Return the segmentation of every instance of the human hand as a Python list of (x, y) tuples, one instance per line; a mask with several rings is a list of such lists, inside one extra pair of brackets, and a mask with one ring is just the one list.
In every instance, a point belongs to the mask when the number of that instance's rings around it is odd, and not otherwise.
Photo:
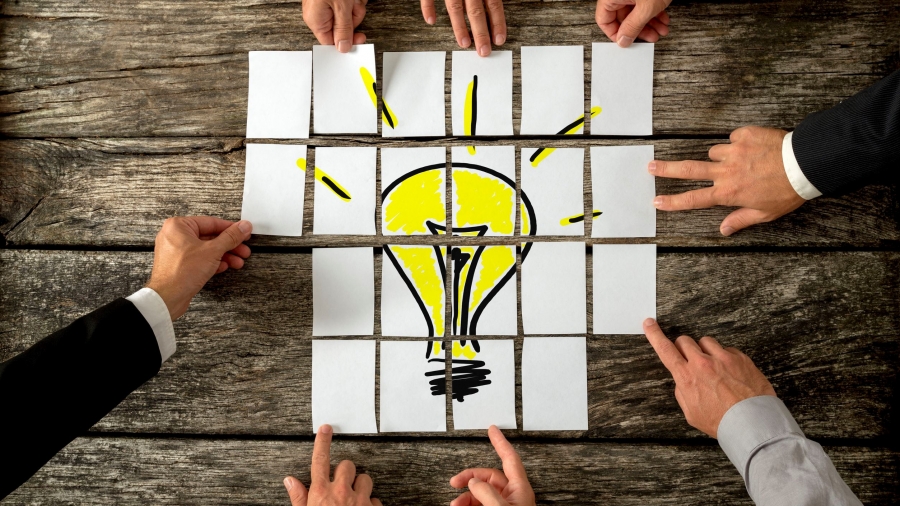
[(296, 478), (289, 476), (284, 479), (284, 484), (288, 492), (292, 506), (383, 506), (378, 498), (370, 498), (373, 487), (373, 480), (366, 474), (357, 475), (354, 463), (348, 460), (341, 461), (335, 469), (333, 482), (331, 481), (330, 448), (333, 430), (331, 426), (326, 424), (321, 426), (317, 432), (312, 456), (311, 475), (311, 484), (309, 490)]
[(643, 325), (647, 337), (663, 364), (673, 376), (676, 384), (675, 397), (685, 416), (688, 424), (716, 439), (719, 423), (726, 412), (737, 403), (748, 398), (766, 395), (776, 396), (773, 387), (749, 357), (734, 348), (724, 348), (713, 338), (706, 336), (695, 342), (690, 336), (682, 335), (672, 343), (664, 334), (655, 320), (648, 318)]
[[(500, 46), (506, 41), (507, 31), (502, 0), (446, 0), (446, 6), (458, 45), (463, 48), (469, 48), (471, 41), (466, 24), (466, 14), (467, 14), (475, 41), (475, 47), (480, 56), (488, 56), (491, 52), (491, 33), (495, 45)], [(436, 20), (436, 14), (434, 0), (421, 0), (421, 9), (426, 22), (432, 26)]]
[(782, 158), (782, 143), (787, 131), (757, 127), (743, 127), (731, 132), (731, 144), (714, 145), (709, 151), (710, 162), (693, 161), (667, 162), (656, 160), (649, 164), (648, 171), (658, 177), (698, 180), (713, 180), (713, 186), (675, 195), (657, 196), (653, 203), (656, 208), (665, 211), (673, 211), (708, 208), (718, 205), (740, 207), (725, 218), (720, 226), (720, 232), (727, 236), (755, 224), (772, 221), (800, 207), (806, 201), (794, 189), (787, 177)]
[(151, 275), (147, 286), (157, 292), (166, 304), (173, 321), (185, 313), (192, 299), (212, 276), (231, 268), (240, 270), (251, 253), (249, 247), (242, 243), (251, 236), (252, 226), (248, 221), (233, 222), (211, 217), (172, 217), (165, 221), (155, 240), (154, 259)]
[(354, 44), (364, 44), (367, 37), (362, 33), (354, 33), (354, 29), (359, 26), (365, 16), (367, 0), (302, 0), (302, 17), (321, 45), (336, 45), (338, 51), (345, 53), (349, 52)]
[(488, 433), (491, 443), (501, 459), (503, 471), (489, 468), (476, 468), (466, 469), (449, 480), (452, 487), (459, 489), (468, 487), (468, 491), (462, 494), (452, 501), (450, 506), (532, 506), (536, 504), (534, 493), (526, 475), (524, 467), (517, 453), (498, 428), (493, 425), (489, 428)]
[(650, 42), (655, 42), (669, 33), (670, 16), (664, 11), (672, 0), (598, 0), (595, 17), (599, 26), (610, 39), (621, 47), (628, 47), (638, 38)]

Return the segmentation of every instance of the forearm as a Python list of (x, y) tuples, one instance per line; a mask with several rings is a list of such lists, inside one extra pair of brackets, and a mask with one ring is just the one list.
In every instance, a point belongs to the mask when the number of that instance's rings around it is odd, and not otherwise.
[(802, 174), (823, 195), (838, 195), (856, 188), (874, 177), (900, 168), (900, 71), (896, 71), (886, 78), (830, 109), (812, 114), (797, 126), (791, 140), (791, 147)]
[(119, 299), (81, 318), (37, 343), (26, 351), (0, 365), (0, 453), (5, 471), (0, 474), (0, 499), (25, 481), (58, 451), (101, 419), (130, 393), (157, 373), (162, 361), (159, 344), (151, 326), (134, 304), (124, 299)]
[(807, 439), (781, 401), (774, 396), (761, 396), (744, 400), (731, 408), (724, 416), (719, 426), (718, 437), (721, 446), (744, 479), (749, 493), (757, 506), (852, 505), (862, 505), (858, 499), (844, 482), (819, 444)]

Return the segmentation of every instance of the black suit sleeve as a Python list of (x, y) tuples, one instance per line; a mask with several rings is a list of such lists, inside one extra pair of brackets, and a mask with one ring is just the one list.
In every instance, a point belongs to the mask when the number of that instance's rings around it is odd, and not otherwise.
[(874, 177), (900, 169), (900, 71), (896, 71), (889, 76), (831, 109), (811, 114), (795, 129), (792, 138), (792, 147), (799, 166), (808, 180), (824, 195), (839, 195), (864, 184)]
[(135, 306), (129, 300), (119, 299), (77, 320), (40, 341), (21, 354), (0, 364), (0, 500), (16, 489), (72, 440), (83, 433), (115, 407), (130, 393), (157, 373), (161, 365), (161, 356), (153, 330)]

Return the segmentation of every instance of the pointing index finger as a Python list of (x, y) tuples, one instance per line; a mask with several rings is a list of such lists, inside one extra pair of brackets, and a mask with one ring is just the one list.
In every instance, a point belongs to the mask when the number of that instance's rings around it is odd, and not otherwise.
[(493, 424), (488, 431), (489, 438), (502, 463), (503, 471), (507, 478), (511, 481), (527, 481), (527, 477), (525, 469), (518, 454), (499, 429)]
[(643, 325), (646, 336), (665, 367), (674, 376), (676, 373), (686, 362), (684, 357), (670, 340), (665, 335), (655, 320), (651, 318), (645, 320)]
[(314, 483), (318, 482), (327, 484), (330, 480), (330, 448), (333, 430), (331, 425), (323, 424), (317, 432), (312, 456), (311, 475), (311, 481)]

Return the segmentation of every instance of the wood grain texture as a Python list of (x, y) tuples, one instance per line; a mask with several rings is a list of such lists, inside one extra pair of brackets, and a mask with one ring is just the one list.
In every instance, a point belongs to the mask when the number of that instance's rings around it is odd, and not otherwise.
[[(204, 214), (239, 220), (243, 190), (245, 141), (239, 138), (208, 138), (90, 139), (0, 140), (0, 232), (9, 244), (18, 246), (49, 245), (107, 247), (150, 246), (163, 220), (169, 216)], [(750, 228), (728, 239), (719, 234), (719, 223), (732, 209), (724, 208), (673, 213), (657, 212), (658, 237), (650, 239), (629, 239), (624, 242), (654, 242), (664, 246), (891, 246), (900, 243), (896, 186), (877, 183), (840, 198), (822, 198), (811, 201), (797, 211), (774, 222)], [(381, 245), (385, 238), (374, 236), (317, 236), (312, 234), (314, 192), (318, 186), (309, 170), (306, 187), (304, 236), (299, 238), (255, 236), (251, 244), (262, 246)], [(658, 159), (706, 159), (708, 148), (726, 140), (653, 140)], [(376, 144), (383, 147), (464, 145), (460, 139), (422, 142), (329, 137), (311, 139), (310, 146), (366, 146)], [(677, 193), (705, 185), (681, 180), (657, 179), (657, 191), (661, 194)], [(585, 155), (584, 180), (585, 212), (590, 212), (591, 196), (590, 152)], [(488, 141), (483, 144), (513, 144), (520, 148), (536, 145), (533, 140), (519, 139), (514, 142)], [(393, 236), (391, 242), (447, 241), (439, 238), (406, 238)], [(558, 147), (586, 147), (581, 141), (561, 140), (553, 142)], [(639, 140), (619, 141), (594, 141), (594, 145), (646, 143)], [(514, 238), (500, 238), (510, 245), (520, 241)], [(315, 163), (314, 149), (309, 154), (309, 164)], [(624, 240), (592, 240), (592, 242), (620, 242)], [(378, 213), (377, 230), (382, 229)]]
[[(158, 0), (143, 0), (125, 3), (108, 0), (76, 2), (46, 0), (2, 3), (3, 46), (0, 50), (0, 134), (13, 137), (208, 136), (243, 136), (245, 131), (248, 50), (308, 50), (316, 41), (301, 20), (300, 1), (262, 2), (247, 0), (187, 0), (175, 3)], [(748, 7), (745, 2), (678, 2), (671, 6), (672, 34), (657, 45), (655, 60), (654, 127), (656, 134), (724, 134), (744, 124), (756, 124), (791, 128), (811, 112), (832, 106), (900, 67), (900, 12), (891, 1), (809, 0), (767, 0)], [(518, 49), (523, 45), (583, 45), (607, 40), (594, 21), (594, 2), (507, 2), (505, 7), (510, 33), (503, 49), (515, 50), (514, 123), (518, 127), (519, 103)], [(380, 51), (458, 50), (446, 15), (441, 8), (437, 26), (429, 27), (423, 22), (417, 2), (372, 2), (361, 28)], [(586, 83), (590, 81), (590, 51), (585, 52)]]
[[(873, 439), (895, 436), (900, 342), (896, 303), (900, 254), (864, 253), (806, 253), (662, 254), (658, 261), (658, 316), (670, 336), (710, 334), (744, 351), (759, 365), (810, 437)], [(311, 254), (254, 254), (245, 270), (216, 277), (195, 300), (191, 309), (175, 326), (179, 349), (154, 379), (144, 385), (94, 428), (99, 431), (171, 433), (295, 435), (311, 433), (310, 384), (312, 306)], [(148, 273), (151, 255), (144, 252), (0, 251), (0, 360), (14, 355), (62, 325), (116, 297), (138, 289)], [(625, 438), (703, 438), (684, 422), (673, 396), (674, 384), (643, 336), (588, 336), (589, 428), (587, 432), (549, 432), (546, 437)], [(381, 253), (376, 256), (376, 336), (379, 332)], [(517, 364), (521, 362), (521, 322), (516, 340)], [(588, 315), (591, 309), (590, 255), (588, 259)], [(476, 435), (462, 430), (447, 435)]]
[[(289, 504), (282, 480), (290, 474), (309, 484), (310, 441), (271, 441), (102, 438), (78, 438), (8, 499), (11, 504)], [(680, 446), (676, 445), (520, 442), (515, 444), (535, 490), (538, 504), (669, 505), (720, 504), (751, 505), (740, 476), (717, 446)], [(332, 445), (332, 464), (346, 458), (355, 462), (359, 473), (366, 472), (374, 479), (373, 495), (392, 505), (448, 504), (458, 494), (449, 484), (449, 478), (466, 467), (499, 467), (500, 463), (485, 438), (479, 441), (384, 441), (338, 440)], [(867, 505), (891, 505), (897, 501), (898, 454), (891, 450), (825, 446), (825, 450), (852, 491)]]

